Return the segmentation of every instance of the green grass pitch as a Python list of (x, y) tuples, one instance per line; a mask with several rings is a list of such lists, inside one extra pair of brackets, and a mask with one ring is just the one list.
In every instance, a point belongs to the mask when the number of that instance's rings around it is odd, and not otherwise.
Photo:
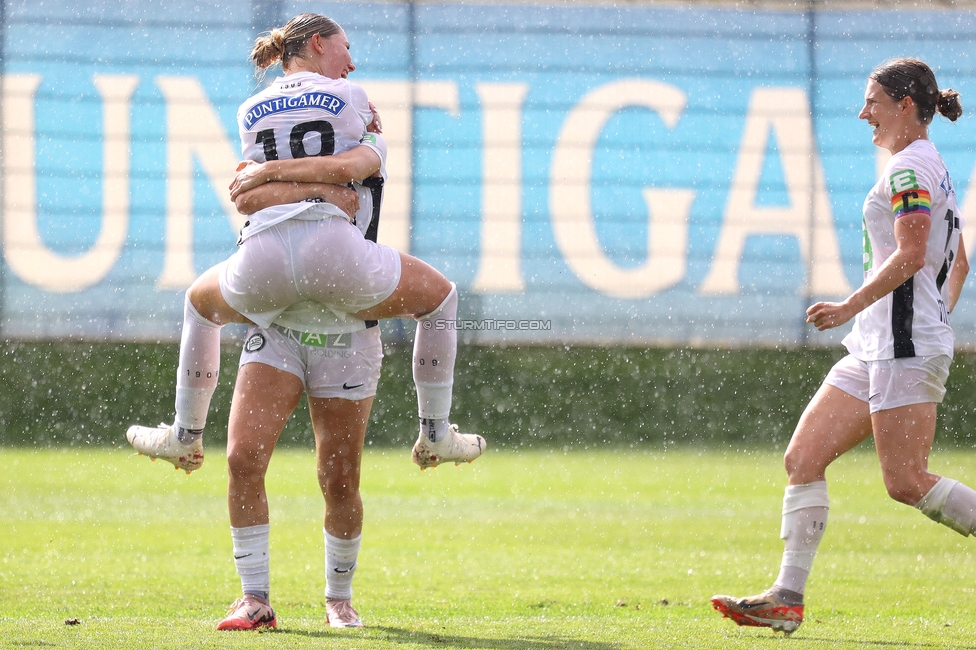
[[(408, 449), (368, 449), (364, 462), (365, 529), (354, 600), (368, 627), (334, 632), (324, 622), (321, 506), (310, 450), (282, 448), (273, 459), (268, 483), (272, 514), (272, 596), (281, 629), (265, 633), (219, 633), (212, 630), (240, 589), (232, 560), (225, 502), (226, 466), (220, 452), (211, 448), (204, 469), (188, 477), (161, 461), (153, 464), (118, 447), (65, 450), (0, 449), (0, 648), (305, 648), (394, 649), (435, 648), (612, 650), (634, 648), (976, 648), (974, 542), (925, 519), (920, 513), (886, 499), (875, 457), (866, 448), (839, 460), (829, 472), (832, 506), (828, 530), (807, 591), (807, 621), (790, 639), (757, 628), (739, 628), (710, 610), (709, 597), (715, 593), (753, 594), (773, 581), (781, 550), (778, 529), (784, 476), (778, 454), (695, 450), (491, 451), (472, 465), (442, 467), (422, 473), (409, 463)], [(933, 455), (932, 470), (976, 484), (976, 454), (950, 450)]]

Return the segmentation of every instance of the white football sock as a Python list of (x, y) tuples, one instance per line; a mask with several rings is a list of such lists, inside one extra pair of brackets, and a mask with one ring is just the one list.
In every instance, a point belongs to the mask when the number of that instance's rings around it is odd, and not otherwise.
[(829, 507), (826, 481), (818, 481), (807, 484), (789, 485), (785, 490), (782, 515), (781, 538), (786, 541), (779, 575), (773, 585), (774, 589), (791, 591), (802, 595), (820, 542), (824, 534)]
[(231, 528), (235, 565), (241, 580), (242, 593), (257, 595), (268, 601), (270, 591), (269, 524), (263, 524), (249, 527)]
[(327, 599), (352, 599), (352, 584), (361, 543), (361, 535), (349, 540), (334, 537), (324, 530), (325, 552), (326, 584), (325, 595)]
[(220, 336), (221, 326), (214, 324), (200, 315), (187, 297), (184, 303), (184, 318), (179, 355), (179, 361), (176, 392), (176, 427), (196, 432), (201, 431), (205, 427), (211, 399), (217, 385), (220, 361)]
[(915, 506), (927, 516), (937, 522), (947, 526), (965, 536), (972, 535), (976, 526), (976, 492), (967, 486), (952, 479), (941, 477), (934, 487)]
[(458, 295), (453, 282), (451, 291), (438, 308), (432, 312), (418, 319), (413, 355), (413, 375), (417, 391), (422, 433), (434, 442), (446, 437), (452, 400), (453, 381), (457, 347), (457, 335), (455, 324), (457, 313)]

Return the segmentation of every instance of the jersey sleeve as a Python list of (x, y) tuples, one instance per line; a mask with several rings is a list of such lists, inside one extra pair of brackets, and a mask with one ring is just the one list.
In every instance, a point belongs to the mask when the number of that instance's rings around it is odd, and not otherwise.
[(350, 102), (363, 121), (363, 125), (369, 125), (373, 120), (373, 114), (369, 106), (369, 101), (365, 91), (360, 85), (353, 83), (349, 83), (350, 98)]
[(381, 162), (380, 171), (382, 178), (386, 179), (387, 177), (385, 165), (387, 156), (387, 146), (385, 140), (382, 135), (370, 132), (365, 134), (359, 144), (368, 147), (377, 153)]
[(896, 166), (886, 171), (888, 185), (887, 192), (890, 196), (892, 212), (896, 220), (911, 215), (923, 214), (931, 216), (931, 184), (926, 180), (926, 175), (918, 169), (913, 167), (909, 158), (904, 164)]

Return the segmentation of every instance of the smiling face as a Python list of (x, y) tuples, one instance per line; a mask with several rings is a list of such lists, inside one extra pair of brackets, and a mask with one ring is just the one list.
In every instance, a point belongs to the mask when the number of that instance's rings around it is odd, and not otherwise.
[(922, 137), (924, 137), (924, 126), (917, 121), (914, 101), (909, 96), (897, 101), (887, 94), (883, 86), (873, 79), (869, 79), (865, 92), (865, 103), (858, 116), (861, 119), (866, 120), (873, 129), (872, 141), (876, 146), (888, 149), (893, 155), (919, 137), (918, 130), (922, 127)]
[(285, 75), (303, 71), (314, 72), (332, 79), (347, 78), (348, 74), (356, 69), (351, 59), (349, 42), (344, 32), (341, 30), (326, 37), (318, 33), (313, 34), (307, 41), (299, 53), (295, 54), (288, 62), (283, 64)]
[(330, 78), (347, 78), (348, 74), (356, 69), (351, 59), (350, 46), (348, 39), (344, 31), (340, 31), (328, 37), (316, 36), (321, 39), (322, 57), (322, 74)]

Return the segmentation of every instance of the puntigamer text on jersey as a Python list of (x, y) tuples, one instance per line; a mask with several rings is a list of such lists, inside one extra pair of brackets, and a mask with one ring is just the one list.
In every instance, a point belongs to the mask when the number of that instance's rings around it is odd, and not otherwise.
[(261, 102), (253, 107), (245, 114), (243, 121), (246, 129), (250, 130), (258, 121), (267, 116), (294, 110), (313, 108), (324, 110), (332, 115), (339, 115), (347, 103), (333, 94), (318, 92), (311, 92), (294, 97), (277, 97)]

